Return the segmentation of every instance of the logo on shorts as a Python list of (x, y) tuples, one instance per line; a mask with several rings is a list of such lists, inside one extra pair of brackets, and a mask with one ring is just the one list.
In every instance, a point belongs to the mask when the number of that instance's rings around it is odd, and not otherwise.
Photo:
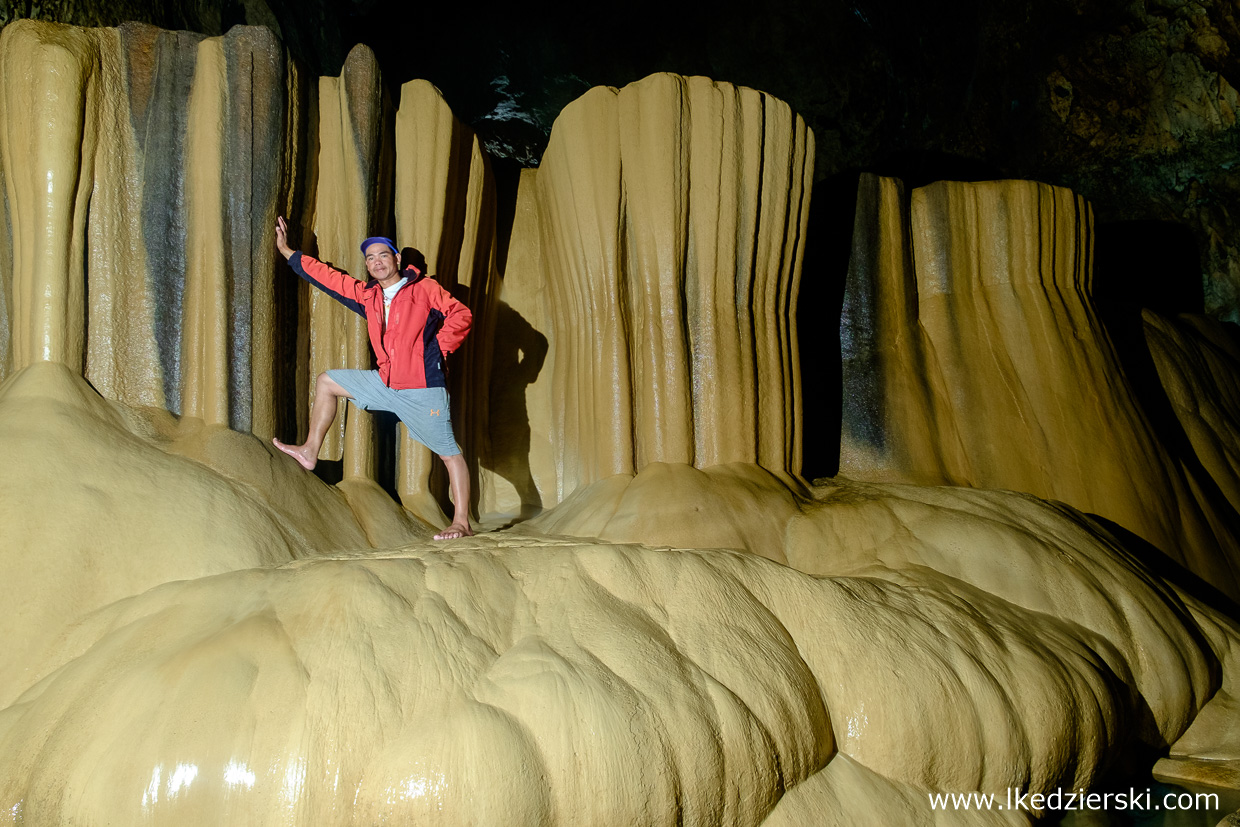
[(440, 414), (440, 410), (442, 409), (431, 409), (430, 414), (432, 416), (439, 416)]

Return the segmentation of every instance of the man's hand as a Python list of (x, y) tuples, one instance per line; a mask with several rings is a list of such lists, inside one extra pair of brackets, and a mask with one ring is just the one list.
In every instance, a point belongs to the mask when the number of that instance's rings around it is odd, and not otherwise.
[(282, 216), (277, 218), (276, 233), (276, 245), (278, 250), (287, 261), (295, 251), (287, 244), (287, 226), (284, 218)]

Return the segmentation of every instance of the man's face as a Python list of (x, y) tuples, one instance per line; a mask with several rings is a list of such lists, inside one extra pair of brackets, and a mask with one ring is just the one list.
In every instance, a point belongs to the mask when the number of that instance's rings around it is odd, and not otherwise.
[(368, 246), (365, 251), (365, 259), (367, 270), (372, 277), (380, 281), (385, 281), (399, 274), (399, 264), (392, 250), (386, 245), (379, 241)]

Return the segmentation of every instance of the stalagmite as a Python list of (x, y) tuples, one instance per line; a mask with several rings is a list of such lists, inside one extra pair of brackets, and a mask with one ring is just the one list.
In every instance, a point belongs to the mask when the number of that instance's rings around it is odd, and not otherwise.
[(902, 481), (915, 468), (935, 481), (947, 479), (942, 454), (956, 450), (957, 439), (930, 440), (919, 437), (934, 430), (927, 399), (946, 394), (939, 376), (928, 362), (917, 320), (917, 298), (904, 185), (895, 179), (862, 174), (859, 184), (851, 253), (840, 327), (843, 389), (839, 473), (855, 479)]
[(218, 125), (223, 121), (229, 89), (225, 76), (223, 55), (218, 41), (204, 40), (199, 44), (195, 82), (190, 94), (188, 119), (186, 192), (189, 244), (186, 257), (186, 298), (182, 360), (184, 379), (182, 412), (211, 424), (227, 424), (229, 403), (228, 368), (228, 279), (225, 271), (223, 207), (216, 181), (224, 166), (222, 135)]
[[(310, 371), (309, 295), (311, 288), (299, 279), (289, 279), (286, 262), (278, 255), (274, 255), (275, 274), (272, 279), (274, 348), (277, 355), (271, 367), (272, 385), (270, 391), (276, 410), (276, 435), (291, 443), (308, 431), (310, 405), (314, 376)], [(293, 61), (286, 63), (286, 116), (281, 153), (282, 176), (277, 190), (279, 197), (277, 213), (284, 216), (298, 239), (311, 239), (314, 216), (314, 198), (317, 188), (318, 167), (318, 78), (311, 78)]]
[(795, 473), (800, 461), (799, 388), (792, 305), (797, 290), (813, 154), (812, 137), (801, 120), (782, 103), (758, 92), (700, 78), (656, 75), (619, 90), (598, 88), (572, 104), (558, 118), (539, 174), (544, 266), (549, 274), (554, 336), (565, 345), (557, 353), (552, 394), (563, 403), (553, 430), (554, 451), (562, 457), (557, 500), (581, 485), (618, 473), (634, 473), (652, 461), (686, 463), (701, 467), (730, 462), (755, 462), (780, 475)]
[(71, 27), (18, 21), (0, 34), (0, 109), (4, 117), (0, 156), (3, 160), (12, 242), (12, 269), (6, 274), (12, 297), (12, 366), (17, 370), (39, 361), (58, 361), (80, 372), (84, 364), (85, 292), (83, 288), (83, 256), (87, 204), (90, 196), (97, 135), (95, 115), (102, 93), (96, 32)]
[(272, 390), (275, 359), (271, 278), (279, 165), (265, 162), (277, 148), (283, 99), (278, 45), (265, 29), (238, 29), (223, 38), (204, 39), (198, 46), (193, 86), (188, 100), (185, 183), (186, 217), (186, 297), (182, 349), (198, 351), (183, 357), (182, 409), (186, 414), (268, 436), (276, 427)]
[(85, 377), (107, 398), (160, 408), (176, 409), (180, 400), (179, 392), (167, 397), (156, 334), (156, 320), (163, 297), (150, 286), (143, 210), (134, 208), (144, 199), (146, 165), (140, 143), (141, 107), (134, 88), (143, 86), (143, 69), (132, 61), (135, 39), (148, 47), (159, 37), (156, 28), (135, 26), (98, 30), (101, 71), (107, 93), (101, 96), (97, 122), (102, 138), (94, 161), (94, 177), (87, 228), (89, 302), (87, 308)]

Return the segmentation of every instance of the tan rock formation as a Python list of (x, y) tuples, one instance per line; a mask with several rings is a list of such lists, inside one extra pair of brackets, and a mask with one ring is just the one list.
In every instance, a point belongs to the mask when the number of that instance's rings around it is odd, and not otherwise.
[(796, 472), (800, 458), (799, 381), (793, 298), (797, 291), (814, 143), (803, 122), (782, 103), (761, 93), (701, 78), (656, 75), (620, 90), (596, 88), (566, 108), (557, 120), (539, 173), (542, 265), (546, 271), (556, 351), (552, 368), (554, 398), (560, 401), (551, 436), (560, 471), (553, 502), (580, 486), (617, 473), (633, 473), (651, 462), (687, 463), (700, 467), (732, 462), (754, 462), (781, 476)]
[(0, 146), (12, 232), (12, 267), (8, 274), (12, 299), (12, 360), (18, 370), (37, 361), (58, 361), (80, 372), (84, 364), (84, 237), (97, 135), (96, 113), (102, 96), (98, 39), (112, 40), (107, 35), (63, 25), (41, 25), (19, 21), (0, 32), (0, 67), (3, 77), (0, 105), (5, 121)]
[(1240, 595), (1240, 557), (1225, 503), (1198, 494), (1203, 482), (1160, 444), (1134, 396), (1090, 298), (1092, 221), (1087, 203), (1066, 191), (1031, 182), (939, 183), (914, 191), (908, 208), (896, 183), (867, 177), (862, 186), (859, 221), (873, 222), (874, 229), (858, 235), (850, 279), (850, 359), (845, 381), (845, 425), (840, 470), (851, 477), (1015, 489), (1064, 502), (1104, 518), (1142, 538), (1232, 596)]
[(895, 782), (869, 770), (846, 755), (838, 753), (825, 768), (784, 795), (772, 813), (762, 823), (763, 827), (799, 827), (808, 823), (825, 827), (846, 827), (867, 823), (929, 827), (933, 825), (1019, 825), (1023, 827), (1029, 823), (1028, 815), (1012, 810), (1004, 811), (950, 807), (934, 810), (929, 807), (927, 792), (914, 786)]
[[(307, 95), (295, 65), (286, 66), (269, 31), (241, 26), (219, 39), (136, 26), (91, 30), (21, 21), (5, 29), (2, 51), (11, 62), (8, 108), (35, 116), (8, 119), (0, 149), (14, 234), (6, 237), (0, 377), (37, 359), (52, 358), (78, 367), (110, 398), (156, 406), (264, 435), (303, 428), (314, 374), (330, 367), (371, 365), (363, 326), (325, 297), (291, 289), (287, 268), (275, 262), (272, 230), (278, 202), (293, 218), (308, 249), (356, 273), (365, 273), (356, 243), (371, 232), (390, 233), (394, 114), (379, 96), (378, 67), (367, 49), (356, 50), (340, 79), (324, 78), (317, 94)], [(462, 282), (486, 301), (493, 240), (493, 197), (478, 146), (471, 147), (473, 170), (453, 142), (461, 131), (437, 92), (418, 95), (411, 87), (407, 119), (430, 123), (437, 112), (448, 126), (449, 140), (405, 142), (412, 172), (421, 175), (426, 164), (441, 168), (435, 186), (410, 187), (423, 200), (419, 220), (445, 234), (443, 264), (452, 283), (463, 264)], [(350, 478), (374, 478), (376, 464), (369, 416), (353, 414), (356, 444), (344, 469)], [(301, 341), (277, 331), (277, 324), (296, 323), (299, 301), (310, 305)], [(345, 416), (324, 455), (340, 459)], [(485, 391), (485, 348), (469, 368)], [(304, 146), (310, 115), (315, 114), (316, 148)], [(307, 169), (316, 183), (312, 201), (303, 194)], [(76, 239), (71, 248), (57, 248), (51, 238)], [(65, 226), (47, 224), (42, 213), (58, 216)], [(299, 400), (289, 398), (295, 386), (304, 389)], [(39, 201), (49, 179), (57, 184)]]
[(237, 29), (221, 39), (169, 33), (144, 26), (89, 30), (18, 20), (0, 34), (0, 61), (6, 61), (0, 155), (13, 234), (0, 274), (11, 296), (8, 350), (14, 370), (47, 358), (72, 366), (113, 399), (158, 406), (266, 435), (276, 428), (275, 340), (271, 289), (272, 233), (280, 165), (268, 163), (278, 147), (285, 103), (280, 47), (264, 29)]
[(1219, 788), (1240, 789), (1240, 705), (1237, 701), (1240, 691), (1235, 665), (1240, 654), (1234, 623), (1220, 622), (1215, 616), (1198, 612), (1198, 623), (1208, 640), (1221, 657), (1223, 675), (1219, 689), (1197, 715), (1188, 729), (1171, 745), (1168, 756), (1160, 759), (1153, 768), (1156, 776)]
[(595, 538), (603, 541), (689, 548), (739, 548), (781, 563), (788, 563), (785, 535), (792, 520), (802, 512), (798, 492), (804, 497), (806, 489), (791, 490), (781, 479), (757, 465), (739, 463), (698, 469), (685, 464), (651, 463), (636, 475), (618, 474), (577, 490), (556, 508), (516, 529), (522, 533)]
[[(223, 38), (174, 35), (138, 25), (95, 32), (23, 22), (5, 29), (13, 63), (83, 100), (74, 145), (49, 155), (56, 142), (13, 130), (4, 144), (15, 229), (5, 347), (19, 368), (40, 336), (54, 349), (39, 356), (74, 363), (83, 347), (86, 373), (107, 395), (266, 435), (303, 429), (314, 375), (332, 367), (369, 367), (369, 351), (361, 322), (315, 291), (292, 292), (269, 244), (276, 209), (299, 209), (303, 248), (364, 277), (358, 239), (391, 226), (387, 211), (395, 174), (397, 234), (421, 249), (446, 285), (461, 287), (476, 316), (474, 337), (459, 356), (454, 385), (462, 443), (521, 489), (516, 506), (551, 506), (582, 483), (661, 460), (699, 465), (754, 461), (787, 478), (799, 465), (798, 386), (793, 307), (812, 160), (812, 137), (788, 107), (759, 93), (701, 79), (659, 76), (569, 109), (559, 127), (527, 223), (510, 247), (514, 297), (530, 277), (547, 285), (538, 328), (500, 308), (494, 258), (494, 187), (478, 142), (457, 122), (436, 90), (421, 81), (406, 85), (399, 115), (383, 102), (375, 58), (363, 47), (353, 52), (340, 78), (321, 78), (317, 95), (306, 95), (295, 66), (282, 73), (269, 35), (240, 27)], [(612, 321), (600, 342), (581, 349), (614, 369), (572, 368), (563, 349), (546, 363), (553, 338), (592, 336), (572, 298), (593, 249), (565, 212), (578, 197), (591, 200), (615, 246), (598, 300)], [(16, 188), (36, 150), (94, 188), (95, 212), (77, 191), (56, 190), (60, 213), (81, 201), (78, 252), (62, 257), (21, 228), (41, 221)], [(527, 368), (546, 369), (539, 400), (503, 398), (493, 415), (516, 433), (490, 428), (491, 361), (515, 351), (492, 336), (501, 311), (508, 331), (529, 339)], [(370, 416), (346, 408), (324, 446), (325, 458), (341, 458), (347, 479), (374, 479), (378, 467)], [(396, 485), (408, 507), (429, 520), (441, 520), (428, 480), (431, 468), (426, 451), (403, 442)], [(625, 172), (609, 184), (624, 195), (625, 213), (605, 219), (622, 201), (584, 186), (567, 157), (605, 147), (615, 137), (606, 165)], [(60, 32), (82, 71), (53, 73), (34, 53), (48, 32)], [(549, 446), (524, 450), (526, 415), (539, 408), (579, 421), (548, 423)], [(82, 247), (90, 248), (90, 319), (81, 312)], [(69, 268), (58, 276), (32, 270), (39, 256)], [(281, 144), (274, 136), (286, 121), (283, 164), (264, 163)], [(301, 169), (314, 177), (313, 207), (302, 194)], [(35, 294), (50, 296), (57, 309), (31, 310)], [(240, 64), (251, 74), (244, 94), (234, 77)], [(301, 315), (297, 338), (276, 330)], [(632, 375), (630, 391), (604, 377)], [(304, 144), (305, 129), (317, 131), (317, 149)], [(14, 72), (14, 96), (31, 87)], [(666, 130), (633, 130), (661, 118)], [(480, 499), (482, 511), (500, 510), (500, 502)], [(89, 330), (93, 345), (73, 344)], [(556, 469), (533, 477), (529, 467)]]
[(688, 463), (700, 468), (730, 463), (756, 463), (789, 481), (800, 466), (799, 380), (794, 311), (813, 163), (813, 136), (783, 103), (756, 91), (700, 78), (656, 75), (618, 90), (597, 88), (569, 106), (557, 120), (542, 165), (522, 175), (512, 237), (495, 315), (488, 449), (482, 454), (481, 512), (553, 506), (579, 487), (617, 474), (634, 474), (650, 463)]
[[(194, 823), (282, 820), (307, 824), (391, 820), (453, 824), (506, 818), (524, 823), (760, 823), (773, 813), (788, 819), (879, 788), (879, 810), (903, 811), (933, 790), (1084, 787), (1132, 748), (1175, 740), (1219, 683), (1214, 645), (1240, 641), (1235, 625), (1178, 596), (1073, 513), (1016, 494), (856, 485), (823, 491), (790, 534), (789, 553), (807, 568), (855, 570), (851, 576), (814, 577), (742, 552), (669, 550), (494, 535), (451, 546), (332, 556), (167, 585), (93, 613), (48, 648), (48, 662), (62, 665), (0, 714), (0, 804), (30, 821), (59, 821), (71, 812)], [(893, 531), (877, 536), (873, 513), (886, 513)], [(127, 761), (99, 761), (104, 748), (123, 751)]]
[[(72, 622), (96, 609), (163, 583), (284, 562), (333, 549), (399, 544), (431, 533), (385, 497), (376, 498), (363, 488), (336, 490), (289, 466), (254, 438), (189, 418), (177, 419), (159, 409), (130, 409), (101, 399), (83, 380), (58, 363), (40, 362), (15, 374), (0, 389), (0, 456), (5, 457), (5, 473), (0, 476), (0, 582), (7, 610), (0, 619), (5, 643), (0, 671), (0, 704), (7, 704), (45, 671), (44, 646)], [(349, 503), (365, 504), (365, 511), (356, 517)]]
[[(422, 251), (432, 274), (470, 306), (475, 318), (473, 332), (463, 351), (452, 358), (465, 378), (452, 384), (457, 433), (471, 458), (486, 435), (486, 395), (489, 363), (488, 306), (493, 288), (495, 225), (494, 185), (478, 140), (458, 122), (436, 88), (422, 81), (412, 81), (403, 86), (399, 112), (380, 96), (381, 82), (373, 54), (360, 45), (351, 52), (341, 77), (320, 79), (319, 173), (313, 239), (308, 234), (302, 245), (363, 280), (368, 277), (358, 242), (373, 234), (393, 235), (398, 244)], [(372, 359), (363, 321), (322, 294), (311, 291), (309, 377), (335, 367), (370, 369)], [(321, 453), (325, 458), (343, 458), (346, 479), (374, 479), (378, 469), (372, 416), (340, 402), (340, 413)], [(408, 438), (401, 426), (395, 485), (405, 507), (429, 522), (447, 524), (430, 483), (438, 463), (426, 448)], [(395, 233), (387, 206), (395, 196)]]

